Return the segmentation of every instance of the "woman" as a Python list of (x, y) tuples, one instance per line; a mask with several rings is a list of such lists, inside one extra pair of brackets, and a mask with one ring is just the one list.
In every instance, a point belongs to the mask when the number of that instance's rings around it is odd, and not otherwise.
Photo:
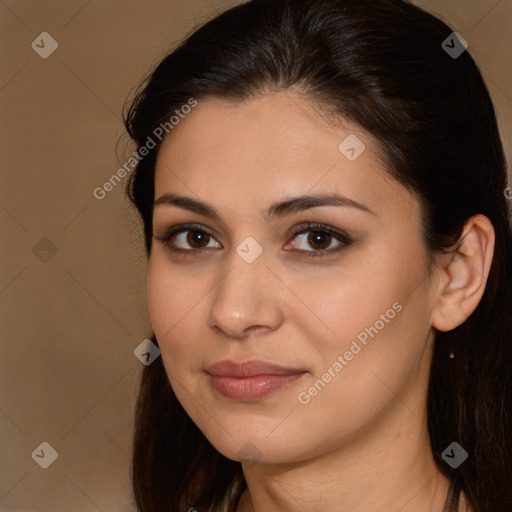
[(133, 458), (133, 487), (139, 511), (309, 511), (455, 511), (491, 512), (512, 510), (511, 468), (511, 272), (512, 238), (506, 199), (506, 166), (490, 96), (464, 42), (443, 22), (403, 0), (254, 0), (226, 11), (197, 30), (156, 67), (126, 113), (126, 127), (142, 155), (126, 191), (142, 217), (148, 254), (147, 293), (150, 318), (161, 357), (144, 369), (138, 403)]

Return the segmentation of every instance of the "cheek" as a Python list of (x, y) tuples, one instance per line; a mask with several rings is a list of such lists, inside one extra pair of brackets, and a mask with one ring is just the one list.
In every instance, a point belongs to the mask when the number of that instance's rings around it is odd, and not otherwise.
[(184, 376), (191, 366), (197, 366), (202, 362), (205, 352), (200, 346), (204, 339), (208, 293), (211, 288), (203, 275), (191, 276), (165, 261), (165, 256), (157, 254), (156, 250), (149, 260), (146, 282), (147, 305), (151, 324), (159, 344), (163, 360), (169, 375), (174, 374)]
[[(316, 335), (311, 332), (312, 339), (317, 339), (321, 333), (322, 346), (331, 356), (333, 352), (344, 352), (350, 349), (352, 341), (358, 340), (364, 345), (365, 341), (390, 331), (400, 323), (398, 317), (403, 316), (404, 304), (416, 295), (412, 292), (423, 279), (423, 270), (416, 265), (397, 264), (395, 270), (388, 260), (385, 265), (376, 260), (367, 262), (361, 261), (359, 267), (350, 267), (350, 271), (343, 271), (334, 279), (330, 278), (320, 282), (316, 281), (315, 286), (309, 283), (301, 288), (301, 293), (310, 308), (317, 315), (309, 314), (309, 320), (315, 320), (312, 324), (317, 330)], [(319, 323), (320, 318), (323, 322)]]
[(148, 309), (152, 325), (158, 337), (158, 333), (163, 334), (171, 334), (180, 321), (185, 317), (192, 306), (193, 302), (197, 295), (198, 289), (190, 279), (185, 278), (183, 273), (167, 261), (164, 255), (160, 254), (161, 249), (155, 249), (149, 260), (146, 281), (146, 289)]
[(200, 429), (205, 432), (210, 430), (209, 416), (204, 414), (201, 389), (201, 385), (204, 378), (198, 379), (204, 365), (203, 357), (207, 352), (201, 344), (204, 338), (199, 330), (204, 323), (204, 317), (199, 320), (198, 315), (205, 315), (203, 300), (208, 290), (204, 279), (196, 282), (191, 278), (165, 262), (164, 258), (159, 259), (156, 255), (149, 263), (146, 281), (147, 303), (151, 324), (159, 344), (163, 364), (171, 386), (179, 402)]
[[(349, 272), (341, 273), (338, 279), (325, 281), (313, 294), (308, 284), (308, 297), (315, 297), (310, 304), (324, 322), (321, 336), (312, 329), (309, 333), (309, 339), (314, 340), (314, 349), (317, 356), (314, 374), (307, 384), (311, 385), (319, 380), (327, 381), (331, 392), (343, 390), (343, 394), (355, 397), (354, 404), (350, 399), (339, 406), (347, 408), (349, 403), (357, 409), (357, 404), (369, 406), (377, 399), (381, 400), (384, 386), (378, 379), (382, 378), (392, 388), (403, 386), (422, 358), (429, 328), (429, 302), (426, 284), (426, 269), (419, 250), (405, 248), (384, 255), (383, 248), (379, 251), (368, 251)], [(324, 398), (316, 401), (324, 405), (335, 396), (322, 391)], [(321, 381), (317, 388), (324, 388)]]
[(171, 316), (171, 312), (175, 311), (176, 303), (176, 295), (173, 291), (175, 286), (174, 279), (171, 279), (171, 275), (165, 272), (165, 268), (159, 263), (159, 259), (152, 254), (149, 261), (146, 279), (146, 291), (148, 312), (150, 317), (150, 321), (159, 342), (163, 342), (163, 334), (172, 328)]
[(190, 299), (186, 294), (189, 288), (180, 283), (179, 273), (172, 270), (170, 265), (165, 265), (160, 256), (152, 254), (148, 266), (146, 281), (147, 306), (151, 324), (161, 349), (163, 357), (168, 349), (169, 344), (175, 339), (176, 333), (179, 329), (180, 323), (186, 317), (187, 305)]

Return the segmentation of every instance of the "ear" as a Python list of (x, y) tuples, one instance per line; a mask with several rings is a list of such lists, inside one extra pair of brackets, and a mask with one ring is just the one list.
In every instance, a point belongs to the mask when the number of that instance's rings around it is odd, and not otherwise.
[(463, 323), (475, 310), (483, 295), (491, 266), (494, 251), (495, 233), (491, 220), (484, 216), (479, 214), (470, 218), (466, 223), (455, 251), (449, 255), (448, 262), (441, 270), (441, 277), (439, 281), (439, 293), (432, 314), (432, 326), (441, 331), (450, 331)]

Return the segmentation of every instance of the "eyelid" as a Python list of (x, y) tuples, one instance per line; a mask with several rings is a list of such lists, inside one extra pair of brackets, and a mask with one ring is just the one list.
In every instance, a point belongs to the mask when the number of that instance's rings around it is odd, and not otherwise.
[[(345, 248), (349, 247), (354, 241), (347, 233), (333, 226), (320, 222), (304, 222), (291, 228), (287, 235), (292, 240), (302, 234), (312, 231), (324, 232), (334, 237), (340, 243), (335, 249), (313, 250), (303, 250), (299, 249), (288, 251), (288, 252), (304, 254), (308, 257), (327, 256), (336, 253)], [(198, 231), (206, 233), (217, 241), (215, 233), (211, 230), (203, 225), (195, 223), (185, 223), (172, 226), (166, 230), (163, 234), (158, 236), (154, 235), (153, 237), (168, 246), (169, 250), (174, 253), (188, 254), (192, 252), (194, 257), (210, 250), (212, 248), (188, 249), (175, 248), (171, 246), (170, 241), (177, 235), (187, 231)]]
[(198, 231), (206, 233), (216, 240), (216, 234), (211, 230), (200, 224), (192, 223), (185, 223), (172, 226), (166, 229), (163, 234), (158, 236), (155, 235), (152, 237), (161, 242), (168, 247), (171, 252), (178, 253), (196, 253), (193, 255), (197, 255), (209, 249), (208, 248), (198, 249), (184, 249), (172, 247), (170, 243), (173, 237), (184, 232), (191, 231)]
[[(344, 231), (322, 222), (303, 222), (292, 229), (288, 236), (294, 238), (301, 234), (311, 231), (325, 232), (331, 235), (341, 243), (347, 246), (353, 243), (353, 239)], [(318, 251), (299, 251), (302, 252), (307, 252), (328, 253), (328, 250)]]

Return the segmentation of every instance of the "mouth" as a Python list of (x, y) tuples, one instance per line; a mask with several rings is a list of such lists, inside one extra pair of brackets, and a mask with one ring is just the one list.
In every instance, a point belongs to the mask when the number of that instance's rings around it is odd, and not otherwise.
[(264, 397), (276, 391), (286, 388), (306, 374), (306, 370), (284, 367), (263, 361), (255, 360), (242, 363), (237, 363), (226, 360), (209, 366), (206, 370), (211, 377), (211, 383), (214, 389), (225, 397), (242, 401), (253, 401)]

